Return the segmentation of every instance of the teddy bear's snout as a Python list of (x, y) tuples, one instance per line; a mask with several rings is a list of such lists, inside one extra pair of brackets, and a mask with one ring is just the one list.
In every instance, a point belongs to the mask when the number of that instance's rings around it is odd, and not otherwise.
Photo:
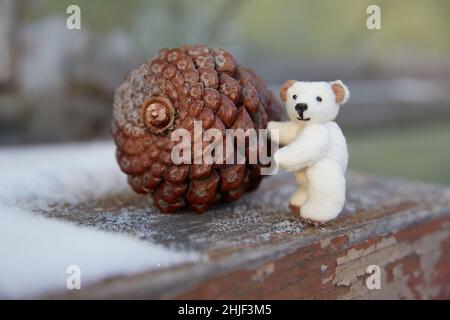
[(304, 103), (299, 103), (295, 105), (295, 110), (300, 113), (301, 113), (307, 110), (308, 109), (308, 105)]
[(295, 110), (296, 110), (298, 114), (297, 119), (303, 121), (308, 121), (311, 119), (309, 118), (305, 118), (304, 116), (304, 112), (308, 109), (308, 105), (305, 103), (299, 103), (295, 105)]

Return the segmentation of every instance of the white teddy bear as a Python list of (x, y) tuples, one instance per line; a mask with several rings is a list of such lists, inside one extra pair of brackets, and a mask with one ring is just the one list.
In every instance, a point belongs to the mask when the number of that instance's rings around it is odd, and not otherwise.
[(337, 217), (344, 207), (346, 185), (344, 176), (348, 160), (348, 155), (345, 137), (337, 124), (333, 121), (338, 114), (340, 105), (346, 102), (349, 97), (349, 89), (339, 80), (332, 82), (304, 82), (292, 80), (287, 80), (280, 89), (280, 96), (286, 107), (287, 114), (291, 121), (284, 122), (269, 122), (268, 127), (269, 136), (272, 130), (278, 130), (280, 144), (285, 145), (274, 154), (274, 161), (281, 167), (293, 172), (301, 187), (289, 198), (289, 207), (295, 212), (299, 212), (302, 218), (316, 225), (324, 223)]

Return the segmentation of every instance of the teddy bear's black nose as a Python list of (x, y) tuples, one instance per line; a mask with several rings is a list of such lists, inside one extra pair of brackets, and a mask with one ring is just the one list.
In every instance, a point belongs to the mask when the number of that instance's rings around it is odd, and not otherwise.
[(308, 108), (307, 104), (303, 103), (299, 103), (295, 105), (295, 110), (298, 112), (302, 112), (308, 109)]

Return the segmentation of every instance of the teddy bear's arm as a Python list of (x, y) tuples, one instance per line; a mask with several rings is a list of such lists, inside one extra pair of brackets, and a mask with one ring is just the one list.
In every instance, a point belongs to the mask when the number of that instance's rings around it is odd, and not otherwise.
[(305, 128), (297, 138), (290, 144), (278, 150), (275, 154), (275, 161), (277, 161), (280, 167), (284, 168), (291, 171), (298, 170), (311, 165), (325, 156), (329, 146), (329, 136), (328, 131), (325, 126), (316, 123), (315, 125), (311, 125)]
[[(299, 130), (299, 126), (292, 122), (288, 121), (284, 122), (270, 121), (268, 124), (267, 129), (269, 136), (270, 140), (277, 142), (281, 145), (287, 145), (291, 143), (295, 140)], [(278, 141), (276, 141), (276, 136), (273, 131), (278, 131)]]

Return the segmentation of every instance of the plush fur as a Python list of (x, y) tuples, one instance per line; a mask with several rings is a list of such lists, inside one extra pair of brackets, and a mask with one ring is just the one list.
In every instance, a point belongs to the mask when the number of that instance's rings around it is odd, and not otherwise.
[(339, 80), (332, 82), (304, 82), (289, 80), (280, 88), (280, 96), (286, 107), (286, 111), (290, 121), (284, 122), (268, 122), (269, 137), (272, 130), (278, 130), (281, 145), (285, 145), (274, 154), (274, 159), (279, 166), (293, 172), (299, 184), (299, 189), (289, 198), (289, 207), (295, 211), (299, 211), (301, 217), (316, 224), (324, 223), (337, 217), (344, 207), (346, 185), (344, 176), (348, 160), (347, 144), (344, 136), (338, 125), (333, 121), (339, 112), (340, 105), (346, 102), (349, 97), (349, 89)]

